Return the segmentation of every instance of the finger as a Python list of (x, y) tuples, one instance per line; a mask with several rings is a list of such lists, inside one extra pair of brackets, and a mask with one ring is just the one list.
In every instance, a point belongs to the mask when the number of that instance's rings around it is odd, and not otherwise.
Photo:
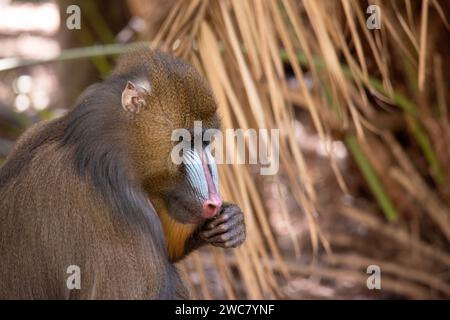
[(244, 237), (240, 236), (239, 236), (224, 243), (224, 248), (234, 248), (242, 244), (245, 239)]
[(208, 239), (216, 235), (217, 235), (225, 233), (231, 229), (236, 227), (237, 225), (242, 223), (243, 219), (243, 218), (239, 216), (234, 216), (236, 217), (232, 217), (232, 219), (221, 224), (217, 226), (216, 226), (212, 229), (206, 228), (208, 229), (202, 232), (202, 236), (206, 239)]
[(209, 243), (212, 245), (216, 247), (224, 248), (228, 248), (226, 246), (226, 242), (219, 242), (215, 243)]
[(206, 240), (216, 235), (221, 234), (227, 231), (228, 230), (226, 225), (224, 224), (221, 225), (213, 228), (214, 229), (208, 229), (207, 227), (207, 230), (200, 232), (200, 236), (204, 239), (206, 239)]
[(219, 217), (213, 221), (209, 222), (206, 229), (212, 229), (222, 224), (227, 223), (232, 220), (238, 219), (238, 221), (243, 221), (243, 216), (242, 212), (238, 209), (223, 214), (224, 217)]
[(208, 221), (207, 228), (210, 229), (214, 228), (218, 225), (230, 219), (237, 214), (240, 210), (237, 210), (233, 208), (230, 208), (219, 215), (214, 219), (209, 222)]
[(244, 231), (242, 226), (237, 226), (229, 231), (213, 237), (208, 240), (209, 241), (212, 243), (222, 242), (226, 242), (231, 240), (236, 237)]

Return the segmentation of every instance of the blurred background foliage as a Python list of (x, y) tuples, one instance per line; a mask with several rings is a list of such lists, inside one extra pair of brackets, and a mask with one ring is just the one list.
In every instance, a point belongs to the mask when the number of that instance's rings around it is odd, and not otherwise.
[[(107, 76), (114, 64), (115, 56), (128, 50), (137, 42), (143, 42), (191, 62), (208, 79), (218, 102), (224, 128), (280, 129), (280, 170), (276, 176), (261, 176), (257, 165), (220, 165), (222, 195), (240, 205), (246, 216), (248, 239), (243, 247), (234, 250), (202, 249), (179, 264), (180, 269), (189, 282), (194, 298), (292, 298), (450, 298), (450, 149), (450, 129), (448, 111), (450, 71), (446, 64), (450, 57), (450, 26), (446, 15), (450, 10), (450, 2), (434, 0), (362, 1), (227, 0), (29, 1), (0, 0), (0, 162), (4, 160), (15, 140), (28, 126), (37, 121), (59, 116), (68, 110), (85, 87)], [(368, 265), (378, 265), (382, 272), (382, 290), (367, 290)], [(80, 5), (81, 13), (81, 30), (68, 30), (66, 8), (72, 4)], [(377, 4), (381, 11), (381, 29), (369, 30), (366, 25), (368, 4)]]

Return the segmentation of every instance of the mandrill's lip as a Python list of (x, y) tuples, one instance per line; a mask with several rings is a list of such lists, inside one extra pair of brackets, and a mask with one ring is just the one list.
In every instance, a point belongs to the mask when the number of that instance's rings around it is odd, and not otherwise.
[(206, 219), (210, 219), (214, 217), (214, 215), (215, 217), (217, 213), (215, 212), (202, 211), (202, 217)]

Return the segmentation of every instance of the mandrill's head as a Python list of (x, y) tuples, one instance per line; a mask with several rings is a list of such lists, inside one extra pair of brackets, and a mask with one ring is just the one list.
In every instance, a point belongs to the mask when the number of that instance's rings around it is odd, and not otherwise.
[[(218, 174), (216, 164), (211, 154), (208, 141), (203, 141), (205, 131), (219, 128), (216, 103), (207, 84), (192, 66), (170, 55), (147, 49), (141, 49), (126, 56), (120, 60), (115, 72), (116, 76), (123, 80), (122, 102), (123, 112), (127, 120), (130, 153), (133, 172), (154, 205), (158, 214), (167, 213), (170, 219), (182, 224), (198, 224), (206, 219), (214, 217), (218, 212), (222, 204), (218, 188)], [(196, 127), (197, 121), (201, 121), (201, 128)]]

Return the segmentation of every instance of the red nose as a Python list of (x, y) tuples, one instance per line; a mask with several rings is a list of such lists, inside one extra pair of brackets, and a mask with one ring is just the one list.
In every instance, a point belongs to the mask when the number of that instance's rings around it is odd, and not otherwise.
[(205, 218), (211, 218), (215, 216), (219, 211), (222, 205), (222, 200), (219, 198), (214, 197), (213, 199), (209, 199), (207, 200), (203, 203), (202, 216)]

